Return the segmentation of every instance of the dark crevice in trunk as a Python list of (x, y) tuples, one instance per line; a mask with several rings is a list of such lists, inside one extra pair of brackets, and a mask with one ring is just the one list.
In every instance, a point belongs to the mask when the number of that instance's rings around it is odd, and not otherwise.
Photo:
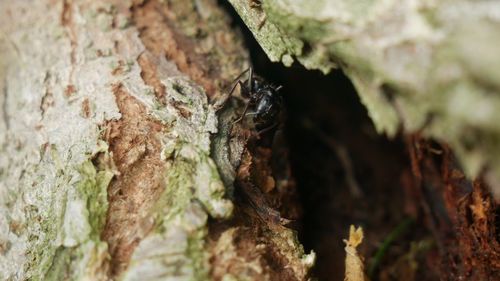
[[(293, 173), (300, 193), (300, 202), (304, 211), (303, 216), (298, 224), (299, 237), (307, 251), (314, 250), (318, 256), (314, 273), (321, 280), (343, 280), (345, 254), (342, 239), (346, 238), (350, 223), (365, 227), (366, 239), (361, 248), (368, 262), (384, 239), (401, 224), (407, 221), (417, 207), (405, 202), (404, 177), (409, 175), (409, 164), (404, 145), (400, 138), (389, 140), (377, 134), (349, 79), (339, 69), (328, 75), (324, 75), (318, 71), (309, 71), (297, 63), (288, 68), (278, 63), (271, 63), (261, 48), (230, 5), (224, 4), (234, 17), (234, 23), (241, 28), (251, 55), (252, 62), (255, 72), (274, 83), (282, 85), (287, 117), (285, 126)], [(408, 251), (411, 242), (422, 240), (429, 234), (425, 229), (414, 224), (410, 224), (401, 237), (397, 237), (380, 263), (396, 259)]]
[[(346, 238), (350, 223), (363, 226), (365, 233), (365, 239), (359, 250), (365, 257), (366, 268), (372, 280), (455, 280), (460, 277), (469, 280), (487, 280), (496, 274), (498, 237), (494, 213), (497, 208), (485, 186), (479, 181), (468, 181), (445, 144), (425, 139), (418, 135), (402, 135), (389, 139), (377, 133), (350, 80), (339, 69), (326, 76), (316, 70), (307, 70), (297, 63), (288, 68), (278, 63), (271, 63), (250, 32), (229, 4), (220, 1), (234, 17), (234, 23), (242, 30), (255, 72), (273, 83), (281, 85), (287, 114), (285, 128), (293, 175), (298, 187), (303, 215), (296, 224), (300, 240), (308, 251), (313, 250), (318, 254), (314, 274), (320, 280), (343, 280), (345, 254), (342, 239)], [(470, 190), (461, 197), (455, 194), (460, 190), (460, 184), (477, 185), (474, 193)], [(483, 201), (486, 218), (480, 218), (478, 211), (483, 206), (472, 206), (475, 195)], [(482, 231), (473, 233), (472, 227), (460, 222), (464, 220), (484, 225)], [(488, 263), (476, 249), (480, 248), (492, 258)], [(447, 163), (453, 163), (453, 170), (443, 166)], [(465, 250), (455, 249), (457, 244), (465, 246)], [(454, 177), (459, 177), (460, 183), (449, 180)], [(472, 240), (489, 241), (483, 244)], [(478, 267), (469, 267), (476, 261)], [(476, 216), (471, 216), (470, 207)], [(482, 223), (486, 219), (492, 224)]]

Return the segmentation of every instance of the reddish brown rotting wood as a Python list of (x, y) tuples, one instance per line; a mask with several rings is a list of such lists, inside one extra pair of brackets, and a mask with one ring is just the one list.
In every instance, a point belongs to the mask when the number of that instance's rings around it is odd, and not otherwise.
[(414, 135), (409, 143), (410, 152), (415, 179), (420, 187), (424, 209), (427, 209), (426, 215), (430, 223), (437, 243), (440, 248), (440, 268), (442, 280), (493, 280), (500, 275), (500, 243), (498, 214), (499, 206), (494, 200), (486, 185), (481, 179), (471, 180), (465, 176), (449, 148), (445, 144), (437, 153), (431, 146), (431, 142)]
[(105, 227), (101, 237), (108, 242), (111, 259), (111, 276), (117, 276), (125, 269), (132, 253), (140, 240), (151, 230), (153, 222), (147, 213), (164, 189), (165, 182), (164, 180), (165, 162), (160, 159), (161, 151), (160, 135), (166, 128), (160, 123), (147, 115), (145, 107), (137, 100), (124, 90), (121, 85), (114, 85), (113, 90), (122, 119), (107, 123), (104, 139), (109, 145), (109, 149), (119, 174), (115, 176), (108, 188), (108, 194), (109, 208)]
[(493, 198), (486, 184), (480, 178), (472, 181), (467, 179), (461, 170), (457, 168), (450, 153), (448, 152), (442, 165), (444, 182), (446, 186), (444, 194), (446, 205), (453, 226), (454, 240), (449, 246), (450, 260), (454, 261), (450, 266), (457, 276), (474, 280), (493, 280), (500, 275), (500, 233), (498, 212), (500, 208)]

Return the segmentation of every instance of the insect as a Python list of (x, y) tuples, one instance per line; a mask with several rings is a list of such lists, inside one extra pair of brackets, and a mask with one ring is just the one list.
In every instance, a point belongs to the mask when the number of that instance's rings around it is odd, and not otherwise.
[[(239, 75), (235, 80), (236, 82), (230, 90), (229, 95), (232, 95), (238, 85), (240, 85), (241, 93), (243, 97), (248, 99), (242, 114), (234, 123), (241, 122), (246, 116), (252, 116), (255, 124), (258, 129), (262, 129), (258, 133), (261, 134), (275, 127), (278, 123), (277, 118), (279, 117), (283, 104), (282, 96), (279, 92), (282, 86), (276, 86), (266, 81), (262, 78), (253, 74), (253, 69), (250, 67)], [(245, 81), (239, 80), (248, 72), (248, 77)], [(248, 112), (249, 108), (253, 111)]]

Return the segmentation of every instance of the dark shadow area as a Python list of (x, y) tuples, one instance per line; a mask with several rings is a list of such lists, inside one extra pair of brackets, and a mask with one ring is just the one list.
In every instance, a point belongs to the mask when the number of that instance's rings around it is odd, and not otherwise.
[[(416, 223), (409, 217), (417, 217), (418, 207), (409, 190), (411, 171), (406, 150), (401, 138), (389, 139), (377, 133), (350, 80), (341, 71), (335, 70), (327, 76), (316, 70), (307, 70), (297, 63), (288, 68), (270, 61), (230, 5), (221, 1), (233, 16), (235, 24), (241, 29), (251, 54), (252, 63), (256, 73), (276, 84), (283, 85), (283, 92), (287, 115), (285, 127), (294, 177), (299, 188), (301, 204), (304, 212), (299, 229), (299, 237), (307, 251), (313, 250), (318, 255), (314, 275), (320, 280), (343, 280), (345, 255), (343, 239), (347, 239), (350, 224), (363, 226), (365, 239), (359, 250), (365, 257), (368, 265), (374, 261), (378, 264), (373, 270), (373, 280), (405, 280), (391, 277), (399, 259), (408, 253), (412, 242), (424, 241), (428, 234), (420, 221)], [(373, 258), (384, 241), (396, 231), (397, 235), (388, 249), (377, 258)], [(425, 273), (417, 272), (414, 280), (434, 280)]]

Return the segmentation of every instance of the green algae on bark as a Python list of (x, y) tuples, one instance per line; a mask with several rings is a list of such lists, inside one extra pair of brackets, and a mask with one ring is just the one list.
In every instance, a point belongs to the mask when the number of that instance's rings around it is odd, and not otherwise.
[(217, 121), (214, 109), (208, 103), (207, 97), (203, 90), (186, 79), (179, 77), (162, 80), (168, 92), (167, 106), (158, 108), (154, 114), (172, 126), (164, 139), (165, 144), (162, 155), (167, 163), (165, 174), (166, 188), (149, 214), (154, 218), (155, 228), (139, 244), (131, 258), (129, 268), (120, 276), (124, 280), (138, 280), (159, 278), (161, 276), (176, 276), (181, 280), (207, 280), (209, 271), (208, 256), (205, 250), (205, 238), (208, 233), (207, 224), (208, 215), (215, 218), (228, 218), (232, 213), (233, 206), (231, 201), (224, 199), (225, 189), (214, 163), (210, 156), (210, 134), (216, 132)]
[[(64, 173), (68, 169), (61, 165), (60, 156), (55, 146), (50, 146), (50, 157), (56, 170), (56, 184), (45, 200), (47, 210), (41, 205), (27, 212), (27, 219), (26, 224), (29, 229), (34, 227), (44, 231), (38, 235), (34, 234), (28, 237), (28, 262), (25, 269), (27, 276), (34, 280), (60, 280), (66, 276), (74, 276), (75, 280), (102, 279), (107, 275), (106, 261), (109, 257), (107, 250), (107, 244), (100, 239), (100, 233), (103, 227), (107, 209), (107, 188), (114, 174), (109, 168), (97, 171), (91, 161), (87, 160), (75, 169), (78, 173), (76, 179)], [(107, 153), (107, 147), (106, 143), (101, 143), (100, 148), (96, 153)], [(31, 229), (30, 233), (37, 233), (37, 229)], [(32, 220), (40, 221), (39, 225)]]

